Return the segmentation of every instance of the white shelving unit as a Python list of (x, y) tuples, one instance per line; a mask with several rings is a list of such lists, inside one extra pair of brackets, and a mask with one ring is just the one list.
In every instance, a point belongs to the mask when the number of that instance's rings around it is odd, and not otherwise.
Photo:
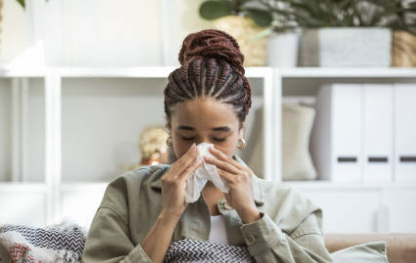
[[(413, 202), (416, 198), (416, 183), (358, 183), (343, 184), (326, 181), (314, 181), (312, 182), (285, 182), (301, 192), (323, 208), (324, 214), (324, 226), (326, 232), (345, 232), (349, 233), (370, 232), (416, 232), (416, 227), (414, 223), (416, 218), (416, 207)], [(282, 92), (282, 97), (299, 97), (307, 102), (313, 101), (320, 87), (326, 84), (333, 83), (416, 83), (416, 69), (402, 68), (357, 68), (351, 69), (345, 68), (341, 69), (333, 68), (296, 68), (279, 70), (274, 80), (276, 85)]]
[[(47, 69), (13, 69), (1, 68), (0, 73), (0, 115), (0, 143), (1, 151), (0, 156), (1, 160), (0, 185), (0, 206), (2, 210), (8, 212), (0, 214), (0, 222), (18, 222), (24, 224), (43, 224), (51, 220), (53, 216), (52, 212), (53, 188), (54, 175), (48, 172), (50, 163), (47, 159), (47, 137), (50, 133), (46, 124), (50, 114), (46, 99), (49, 95), (50, 85), (47, 80)], [(34, 130), (43, 132), (38, 136), (31, 136)], [(21, 215), (27, 213), (25, 217)]]
[[(95, 118), (101, 126), (105, 117), (99, 114), (104, 105), (108, 105), (108, 112), (120, 106), (119, 102), (127, 99), (132, 107), (122, 108), (119, 113), (108, 114), (108, 122), (118, 118), (123, 111), (135, 111), (144, 105), (136, 105), (144, 102), (138, 99), (143, 93), (148, 104), (156, 104), (143, 113), (144, 117), (157, 116), (163, 117), (162, 112), (154, 110), (160, 106), (160, 100), (166, 79), (174, 67), (142, 67), (138, 68), (49, 68), (34, 70), (0, 70), (0, 79), (39, 78), (44, 79), (44, 95), (45, 107), (44, 116), (45, 160), (44, 182), (0, 182), (0, 209), (22, 206), (21, 210), (14, 215), (4, 214), (0, 215), (0, 222), (33, 224), (38, 225), (54, 223), (65, 218), (71, 218), (87, 228), (98, 206), (107, 183), (116, 175), (106, 165), (108, 160), (101, 156), (100, 143), (107, 140), (125, 141), (123, 138), (113, 138), (112, 127), (103, 126), (87, 134), (89, 122)], [(321, 85), (330, 82), (416, 82), (416, 69), (336, 69), (314, 68), (277, 69), (262, 67), (246, 69), (246, 74), (253, 87), (253, 107), (264, 107), (263, 124), (264, 148), (263, 172), (267, 180), (281, 181), (281, 105), (283, 96), (313, 97)], [(416, 214), (407, 210), (413, 206), (407, 198), (416, 197), (416, 184), (371, 185), (367, 184), (338, 185), (330, 182), (316, 182), (288, 183), (323, 206), (328, 215), (325, 223), (329, 232), (349, 232), (390, 231), (402, 230), (407, 231), (416, 231), (409, 221), (402, 222), (401, 216), (393, 216), (393, 211), (399, 215), (406, 213), (412, 222), (416, 219)], [(361, 219), (353, 220), (350, 227), (339, 229), (340, 216), (345, 214), (345, 210), (355, 212), (350, 215)], [(83, 108), (97, 95), (99, 99), (91, 104), (96, 115), (80, 114)], [(37, 200), (31, 208), (41, 207), (34, 217), (23, 205), (27, 200)], [(125, 129), (131, 129), (129, 136), (142, 128), (139, 113), (136, 126), (130, 126)], [(253, 120), (248, 119), (248, 133), (252, 131)], [(94, 152), (99, 160), (106, 160), (100, 164), (94, 163)], [(397, 200), (403, 201), (401, 210), (394, 205)], [(107, 100), (113, 96), (120, 96), (117, 101)], [(75, 148), (76, 144), (85, 145), (84, 149)], [(99, 175), (109, 169), (110, 175)], [(13, 200), (16, 195), (22, 196), (19, 200)], [(339, 194), (339, 203), (333, 200)], [(112, 159), (118, 156), (116, 151)], [(106, 94), (100, 97), (101, 91)]]
[[(0, 217), (0, 222), (31, 223), (35, 225), (50, 224), (66, 218), (72, 219), (87, 227), (99, 204), (106, 186), (117, 173), (106, 176), (86, 172), (81, 175), (77, 175), (84, 168), (75, 169), (73, 163), (76, 158), (82, 159), (84, 166), (88, 162), (82, 152), (92, 148), (87, 145), (82, 149), (72, 147), (72, 141), (77, 141), (79, 136), (73, 126), (80, 118), (87, 122), (92, 120), (86, 118), (77, 112), (79, 106), (83, 107), (83, 99), (90, 99), (92, 92), (98, 92), (92, 96), (100, 96), (101, 92), (116, 91), (113, 95), (117, 96), (118, 89), (130, 92), (134, 89), (134, 94), (126, 94), (136, 96), (141, 92), (153, 101), (154, 97), (163, 98), (163, 88), (169, 73), (173, 71), (174, 67), (141, 67), (137, 68), (46, 68), (42, 70), (32, 71), (28, 70), (22, 71), (4, 70), (0, 71), (0, 77), (12, 79), (43, 76), (44, 80), (44, 98), (45, 108), (44, 115), (45, 159), (44, 182), (37, 185), (25, 181), (19, 182), (0, 182), (0, 189), (9, 189), (1, 192), (5, 196), (0, 198), (0, 207), (5, 207), (16, 202), (6, 199), (12, 193), (19, 193), (30, 192), (43, 193), (43, 202), (37, 205), (42, 209), (38, 220), (28, 222), (29, 215), (23, 216), (23, 206), (18, 218), (5, 214)], [(268, 156), (269, 160), (265, 159), (263, 171), (268, 175), (276, 174), (273, 170), (278, 167), (272, 158), (275, 154), (274, 144), (273, 140), (280, 137), (273, 132), (275, 99), (273, 99), (274, 94), (278, 96), (277, 102), (280, 98), (280, 92), (274, 93), (273, 85), (273, 68), (248, 68), (246, 74), (253, 83), (253, 97), (260, 97), (260, 106), (264, 108), (264, 138), (273, 143), (266, 146), (264, 156)], [(146, 118), (152, 118), (151, 112), (144, 111), (139, 119), (146, 122)], [(88, 85), (95, 82), (99, 83), (90, 93)], [(110, 83), (107, 87), (100, 87), (100, 83)], [(80, 99), (75, 96), (76, 92), (82, 93)], [(160, 114), (160, 121), (164, 122), (163, 115)], [(76, 133), (68, 135), (67, 130)], [(145, 85), (152, 85), (157, 86), (149, 88)], [(164, 105), (158, 105), (161, 111)], [(110, 137), (115, 134), (106, 134)], [(122, 98), (128, 100), (127, 96)]]

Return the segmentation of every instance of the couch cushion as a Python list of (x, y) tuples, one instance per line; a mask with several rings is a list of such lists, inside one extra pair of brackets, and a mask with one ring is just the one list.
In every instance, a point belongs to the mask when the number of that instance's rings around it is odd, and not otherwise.
[(412, 263), (416, 262), (416, 234), (402, 234), (390, 233), (388, 234), (371, 233), (367, 234), (325, 234), (325, 243), (328, 249), (331, 253), (345, 248), (353, 246), (370, 242), (381, 241), (385, 241), (387, 245), (387, 255), (390, 263)]
[(379, 242), (374, 242), (362, 244), (347, 248), (336, 251), (331, 254), (334, 263), (349, 263), (353, 262), (366, 263), (388, 263), (386, 252), (386, 243), (381, 241), (377, 241)]

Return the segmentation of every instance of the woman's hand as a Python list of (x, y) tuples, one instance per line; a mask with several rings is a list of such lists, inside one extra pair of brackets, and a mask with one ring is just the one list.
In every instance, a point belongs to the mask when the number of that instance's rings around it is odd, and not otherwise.
[(253, 181), (253, 172), (248, 168), (242, 165), (224, 153), (212, 147), (209, 151), (217, 158), (204, 157), (205, 161), (216, 166), (220, 177), (227, 181), (230, 190), (229, 194), (224, 194), (227, 201), (238, 213), (242, 221), (246, 224), (254, 222), (261, 218), (261, 213), (257, 208), (254, 201), (252, 179)]
[(186, 208), (185, 197), (185, 191), (188, 177), (195, 172), (196, 169), (202, 164), (202, 160), (197, 160), (198, 154), (198, 149), (194, 143), (183, 156), (174, 163), (172, 165), (168, 172), (162, 177), (162, 208), (161, 215), (168, 216), (175, 216), (178, 220)]

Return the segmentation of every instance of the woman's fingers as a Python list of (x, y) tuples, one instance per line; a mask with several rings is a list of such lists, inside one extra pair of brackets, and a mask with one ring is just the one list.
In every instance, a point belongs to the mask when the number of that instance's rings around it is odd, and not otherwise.
[(213, 147), (214, 148), (210, 148), (210, 152), (218, 159), (231, 164), (236, 167), (236, 168), (240, 170), (245, 168), (246, 167), (242, 165), (236, 161), (231, 157), (227, 155), (221, 151)]
[(193, 144), (183, 156), (172, 165), (170, 174), (175, 177), (178, 177), (182, 175), (187, 168), (193, 165), (196, 161), (198, 157), (198, 150), (195, 144)]
[(228, 162), (219, 160), (214, 158), (208, 157), (204, 157), (204, 158), (207, 163), (214, 165), (218, 168), (228, 172), (230, 173), (237, 174), (239, 173), (239, 170), (234, 166)]
[(212, 154), (218, 159), (222, 161), (230, 161), (230, 158), (232, 161), (232, 158), (221, 151), (213, 147), (209, 148), (210, 153)]
[(228, 184), (233, 183), (236, 179), (236, 175), (234, 174), (229, 173), (223, 170), (218, 169), (218, 173), (220, 177), (227, 181)]
[(183, 167), (184, 168), (185, 168), (194, 163), (195, 160), (198, 156), (198, 150), (195, 144), (195, 142), (188, 150), (178, 161), (178, 165)]
[(189, 166), (179, 175), (179, 179), (187, 180), (191, 174), (193, 174), (199, 166), (201, 166), (203, 162), (202, 161), (197, 159), (194, 163)]
[(210, 152), (212, 153), (215, 158), (208, 157), (204, 159), (211, 164), (216, 165), (217, 167), (227, 171), (235, 174), (240, 173), (241, 170), (244, 170), (244, 167), (242, 166), (231, 157), (222, 152), (221, 151), (214, 148), (210, 148)]

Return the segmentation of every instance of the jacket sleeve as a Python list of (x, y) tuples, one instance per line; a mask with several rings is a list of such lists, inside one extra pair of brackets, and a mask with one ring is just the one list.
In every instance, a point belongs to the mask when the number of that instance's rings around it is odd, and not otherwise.
[(241, 227), (241, 231), (248, 248), (250, 254), (254, 257), (256, 262), (267, 263), (294, 263), (298, 262), (307, 263), (323, 263), (332, 262), (331, 257), (325, 246), (323, 236), (318, 223), (316, 213), (320, 213), (320, 209), (311, 214), (289, 234), (282, 231), (278, 226), (268, 215), (264, 214), (260, 220), (251, 224), (246, 224)]
[(142, 263), (150, 263), (152, 262), (142, 248), (140, 244), (134, 246), (129, 237), (127, 223), (114, 211), (110, 208), (106, 207), (100, 207), (96, 214), (90, 229), (83, 253), (82, 258), (82, 263), (113, 263), (117, 262), (124, 263), (134, 263), (138, 262)]

